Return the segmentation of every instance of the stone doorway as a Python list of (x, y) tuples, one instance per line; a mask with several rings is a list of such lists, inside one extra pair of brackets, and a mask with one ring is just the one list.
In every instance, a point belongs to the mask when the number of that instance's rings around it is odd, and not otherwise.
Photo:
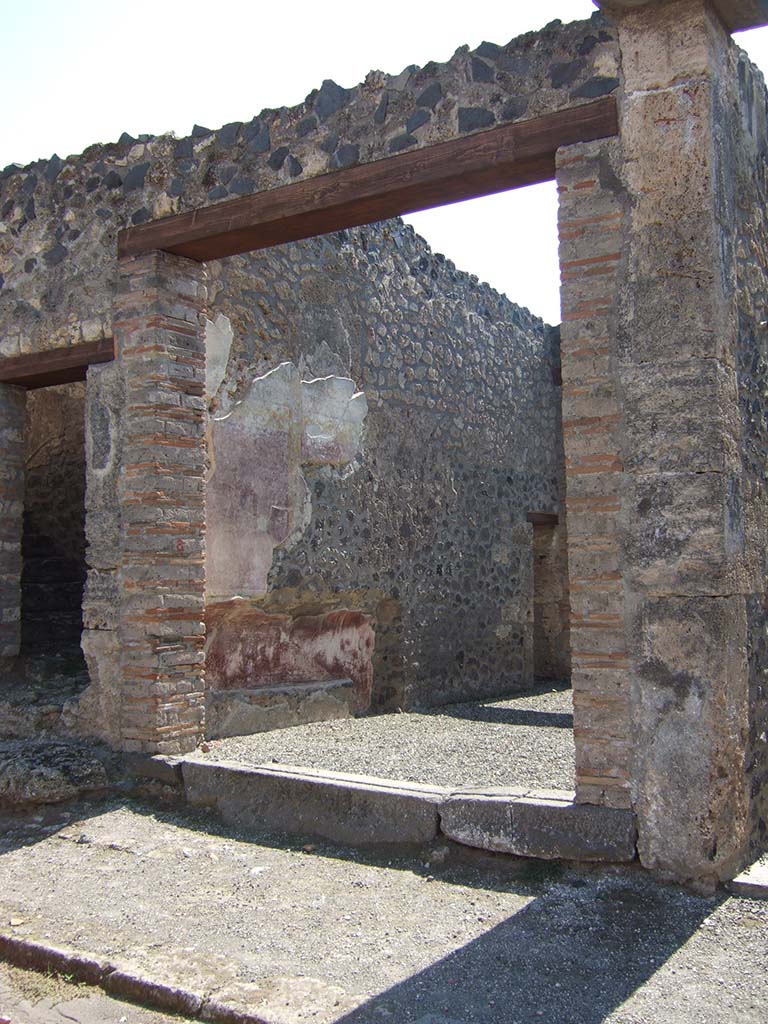
[(25, 482), (22, 536), (21, 613), (21, 653), (25, 658), (34, 655), (54, 656), (82, 664), (80, 641), (82, 626), (82, 604), (86, 570), (85, 549), (85, 457), (84, 422), (85, 386), (82, 381), (31, 391), (27, 397), (25, 431)]

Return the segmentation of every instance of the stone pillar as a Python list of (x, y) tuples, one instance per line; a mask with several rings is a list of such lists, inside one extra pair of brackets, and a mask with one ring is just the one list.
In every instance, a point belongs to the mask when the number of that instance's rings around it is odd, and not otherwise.
[(21, 546), (23, 515), (25, 471), (24, 437), (26, 396), (23, 389), (0, 383), (0, 445), (2, 452), (0, 469), (0, 657), (12, 657), (18, 654), (20, 641), (21, 563)]
[[(574, 378), (564, 356), (564, 390), (581, 399), (579, 431), (586, 437), (589, 405), (606, 446), (571, 443), (568, 488), (572, 564), (579, 565), (579, 531), (570, 507), (588, 493), (596, 513), (592, 570), (617, 583), (613, 600), (592, 608), (594, 641), (587, 654), (616, 662), (611, 723), (586, 722), (583, 699), (576, 695), (581, 799), (604, 798), (587, 787), (583, 772), (595, 739), (604, 753), (603, 774), (626, 775), (637, 819), (641, 862), (663, 876), (707, 886), (736, 872), (747, 854), (748, 784), (745, 769), (747, 730), (747, 686), (743, 508), (741, 496), (739, 413), (735, 370), (736, 326), (732, 225), (726, 212), (733, 200), (726, 159), (728, 110), (723, 83), (728, 39), (722, 20), (706, 0), (672, 0), (646, 6), (605, 5), (618, 31), (624, 88), (620, 97), (621, 162), (601, 163), (572, 188), (589, 190), (588, 180), (623, 203), (626, 228), (613, 278), (607, 268), (602, 315), (606, 327), (605, 372), (596, 361), (594, 374)], [(574, 660), (580, 663), (580, 685), (599, 691), (585, 676), (581, 639), (589, 634), (574, 621)], [(590, 486), (575, 482), (576, 457)], [(567, 280), (563, 290), (572, 303), (581, 300)], [(584, 303), (599, 300), (585, 282)], [(573, 569), (571, 586), (579, 588), (579, 572)]]
[(627, 809), (631, 804), (630, 784), (631, 762), (628, 662), (620, 528), (625, 481), (620, 430), (620, 397), (615, 375), (614, 299), (623, 274), (624, 197), (617, 173), (621, 160), (619, 143), (614, 141), (575, 145), (557, 153), (562, 311), (561, 341), (563, 429), (565, 450), (571, 657), (576, 751), (576, 800)]
[(204, 266), (166, 253), (155, 252), (121, 262), (114, 318), (114, 334), (125, 387), (121, 471), (119, 484), (121, 553), (118, 569), (119, 612), (118, 625), (122, 664), (121, 745), (124, 750), (175, 754), (193, 749), (203, 733), (204, 716), (205, 438), (206, 425), (204, 315), (206, 296)]

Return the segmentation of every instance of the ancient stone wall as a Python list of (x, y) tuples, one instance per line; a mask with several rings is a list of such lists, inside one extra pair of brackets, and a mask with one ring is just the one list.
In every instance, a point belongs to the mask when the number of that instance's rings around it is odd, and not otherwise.
[[(333, 615), (351, 611), (360, 616), (354, 640), (362, 654), (370, 622), (376, 619), (376, 670), (381, 681), (373, 702), (382, 706), (463, 696), (491, 677), (493, 692), (529, 680), (532, 660), (531, 533), (524, 512), (551, 509), (557, 500), (556, 469), (547, 461), (552, 432), (550, 373), (535, 322), (443, 264), (398, 226), (303, 244), (280, 255), (224, 262), (212, 268), (211, 318), (226, 310), (236, 337), (229, 398), (242, 398), (244, 385), (288, 359), (303, 377), (345, 374), (371, 398), (362, 459), (345, 467), (312, 465), (305, 473), (312, 497), (306, 532), (276, 558), (262, 612), (310, 618), (312, 634), (330, 632), (340, 647), (348, 641)], [(462, 47), (447, 64), (410, 67), (394, 77), (373, 71), (361, 86), (347, 91), (328, 80), (296, 108), (264, 111), (248, 123), (194, 131), (187, 139), (124, 136), (115, 144), (93, 146), (80, 156), (8, 167), (0, 175), (0, 354), (10, 355), (94, 340), (112, 335), (112, 298), (117, 291), (116, 235), (122, 227), (266, 189), (594, 100), (618, 89), (615, 33), (599, 15), (564, 27), (559, 21), (504, 45), (484, 43), (474, 52)], [(96, 460), (88, 483), (89, 576), (86, 589), (84, 647), (103, 694), (114, 693), (118, 555), (125, 529), (114, 487), (120, 455), (120, 381), (107, 369), (89, 374), (89, 449)], [(116, 701), (101, 701), (102, 718)], [(505, 435), (502, 423), (520, 426)], [(280, 265), (283, 278), (265, 268)], [(110, 713), (110, 735), (119, 726)], [(345, 293), (344, 276), (356, 283)]]
[(747, 763), (750, 781), (752, 841), (756, 848), (763, 849), (768, 838), (768, 602), (766, 592), (768, 573), (768, 313), (768, 229), (765, 212), (768, 207), (768, 101), (763, 76), (738, 49), (731, 48), (727, 70), (730, 87), (726, 115), (732, 141), (724, 171), (734, 182), (733, 200), (722, 209), (724, 223), (736, 226), (734, 245), (738, 317), (737, 368), (741, 422), (741, 444), (742, 473), (740, 495), (744, 526), (747, 567), (745, 591), (747, 652), (749, 669), (749, 733)]
[(597, 13), (592, 19), (564, 26), (559, 22), (501, 45), (485, 42), (474, 52), (463, 46), (448, 63), (409, 67), (396, 76), (373, 71), (360, 86), (347, 90), (328, 80), (297, 107), (263, 111), (249, 123), (232, 123), (215, 131), (197, 127), (189, 138), (122, 136), (117, 143), (93, 146), (77, 157), (40, 161), (23, 168), (11, 165), (0, 173), (0, 355), (48, 349), (111, 335), (111, 299), (116, 287), (116, 235), (120, 228), (392, 155), (596, 99), (618, 88), (615, 35)]
[[(644, 6), (617, 2), (616, 23), (621, 50), (620, 140), (570, 148), (559, 153), (563, 287), (563, 370), (578, 799), (629, 805), (638, 816), (638, 852), (644, 865), (666, 876), (712, 883), (743, 865), (762, 812), (746, 768), (765, 771), (761, 737), (764, 642), (760, 617), (765, 585), (763, 373), (758, 309), (765, 300), (763, 89), (744, 89), (751, 72), (737, 67), (744, 60), (705, 0), (677, 0)], [(585, 251), (578, 239), (595, 231), (597, 248)], [(596, 514), (590, 524), (578, 512), (589, 507)]]
[[(212, 420), (209, 439), (207, 571), (207, 686), (216, 690), (353, 678), (358, 709), (443, 701), (530, 686), (534, 672), (532, 527), (525, 521), (528, 511), (561, 512), (563, 484), (559, 438), (559, 391), (553, 372), (559, 359), (559, 340), (536, 318), (454, 267), (398, 221), (226, 260), (209, 266), (209, 373)], [(88, 371), (88, 517), (89, 563), (84, 642), (92, 674), (108, 692), (114, 674), (120, 527), (117, 483), (121, 458), (122, 385), (116, 364)], [(318, 419), (328, 408), (328, 384), (347, 380), (347, 390), (329, 392), (343, 410), (343, 431)], [(561, 621), (559, 634), (561, 677), (568, 677)], [(363, 406), (350, 430), (349, 399)], [(312, 443), (308, 442), (301, 416), (309, 417)]]
[(347, 466), (311, 465), (304, 468), (310, 503), (307, 524), (290, 545), (275, 549), (268, 590), (258, 605), (263, 612), (316, 616), (344, 609), (375, 617), (374, 704), (378, 706), (441, 702), (462, 696), (496, 693), (530, 684), (532, 676), (532, 529), (525, 519), (529, 510), (556, 512), (562, 486), (558, 451), (559, 408), (548, 337), (542, 322), (453, 267), (400, 222), (391, 222), (212, 264), (210, 317), (218, 310), (230, 318), (235, 332), (229, 366), (219, 393), (236, 401), (256, 374), (287, 360), (309, 379), (335, 374), (353, 380), (367, 401), (361, 454)]

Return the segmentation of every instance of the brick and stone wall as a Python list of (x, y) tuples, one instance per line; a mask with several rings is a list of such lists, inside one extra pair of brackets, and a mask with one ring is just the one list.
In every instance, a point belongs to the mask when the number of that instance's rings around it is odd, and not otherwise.
[[(556, 394), (550, 386), (540, 324), (436, 258), (401, 225), (314, 241), (277, 254), (225, 261), (212, 267), (211, 319), (225, 311), (234, 329), (233, 401), (248, 380), (291, 360), (301, 375), (346, 374), (371, 398), (362, 459), (346, 467), (313, 465), (303, 473), (311, 491), (311, 517), (303, 534), (276, 555), (262, 612), (321, 617), (349, 610), (376, 624), (374, 703), (382, 707), (481, 693), (492, 676), (494, 692), (530, 680), (533, 656), (529, 509), (554, 511), (558, 500), (557, 471), (549, 460)], [(561, 109), (609, 94), (618, 87), (616, 37), (599, 14), (587, 21), (564, 26), (559, 21), (502, 46), (486, 42), (473, 52), (461, 47), (450, 61), (387, 75), (375, 71), (356, 89), (344, 90), (328, 80), (296, 108), (264, 111), (248, 123), (194, 131), (187, 139), (124, 136), (115, 144), (93, 146), (80, 156), (8, 167), (0, 175), (0, 352), (8, 356), (112, 335), (112, 297), (119, 284), (114, 256), (117, 231), (122, 227)], [(121, 378), (106, 367), (89, 373), (88, 579), (83, 642), (93, 679), (92, 710), (115, 736), (114, 696), (121, 538), (126, 536), (115, 488), (121, 457)], [(354, 283), (346, 294), (340, 276)]]
[(123, 750), (173, 753), (193, 749), (201, 736), (204, 711), (205, 463), (206, 420), (204, 314), (207, 296), (204, 266), (162, 253), (121, 261), (119, 289), (115, 301), (115, 338), (124, 387), (122, 454), (118, 490), (121, 517), (118, 574), (118, 632), (121, 664), (120, 736)]
[[(761, 447), (763, 370), (758, 311), (764, 296), (763, 149), (765, 94), (762, 84), (745, 97), (744, 84), (752, 75), (712, 9), (702, 0), (679, 0), (644, 6), (617, 2), (615, 19), (621, 51), (620, 140), (565, 150), (558, 158), (566, 236), (562, 254), (565, 323), (574, 308), (589, 330), (573, 364), (567, 346), (578, 341), (564, 325), (563, 358), (578, 798), (590, 802), (627, 802), (637, 812), (639, 858), (659, 874), (709, 885), (743, 865), (764, 811), (758, 789), (765, 758), (760, 736), (765, 645), (760, 620), (765, 585), (764, 452)], [(578, 618), (582, 575), (616, 586), (609, 604), (590, 608), (591, 622)], [(616, 223), (615, 244), (573, 252), (569, 227), (588, 232), (611, 216)], [(586, 499), (599, 513), (581, 561), (576, 505)], [(574, 436), (569, 429), (569, 404), (580, 405)], [(613, 712), (603, 701), (609, 680)], [(569, 206), (581, 223), (567, 224)], [(599, 765), (592, 781), (584, 770)], [(599, 208), (588, 209), (591, 193)]]
[(196, 126), (189, 138), (123, 136), (116, 143), (96, 144), (78, 156), (37, 161), (26, 167), (11, 165), (0, 172), (0, 355), (37, 351), (111, 336), (111, 297), (116, 286), (115, 247), (119, 228), (366, 162), (594, 100), (618, 88), (616, 35), (598, 13), (590, 20), (563, 25), (559, 22), (501, 45), (485, 42), (474, 52), (462, 46), (448, 62), (409, 67), (394, 76), (372, 71), (361, 85), (347, 91), (328, 80), (296, 107), (263, 111), (247, 123), (231, 123), (215, 130)]
[[(559, 453), (559, 390), (553, 376), (560, 345), (539, 320), (436, 255), (409, 227), (393, 222), (228, 260), (209, 266), (208, 346), (210, 387), (207, 642), (209, 688), (225, 690), (349, 677), (357, 681), (357, 708), (399, 706), (500, 693), (529, 686), (535, 674), (531, 511), (562, 512), (562, 457)], [(96, 685), (87, 697), (83, 721), (108, 720), (115, 735), (114, 705), (121, 533), (118, 479), (123, 456), (124, 378), (116, 364), (89, 369), (87, 410), (89, 566), (83, 644)], [(309, 386), (311, 429), (317, 433), (320, 408), (311, 395), (334, 380), (359, 390), (364, 418), (350, 436), (348, 412), (342, 442), (313, 451), (301, 437), (301, 404), (286, 396)], [(567, 658), (561, 657), (562, 677), (567, 677)]]
[(619, 179), (622, 155), (618, 141), (577, 145), (559, 150), (557, 159), (562, 309), (561, 341), (563, 434), (565, 447), (569, 585), (571, 614), (570, 635), (576, 747), (576, 785), (579, 799), (616, 807), (630, 807), (631, 739), (624, 587), (621, 560), (622, 497), (626, 487), (621, 429), (620, 396), (615, 376), (614, 299), (624, 272), (625, 198)]
[(211, 317), (218, 312), (230, 318), (234, 332), (229, 364), (218, 395), (237, 402), (256, 376), (287, 360), (307, 379), (336, 375), (353, 381), (368, 403), (359, 455), (342, 466), (311, 464), (302, 468), (308, 491), (307, 521), (289, 544), (274, 547), (267, 586), (257, 605), (262, 613), (320, 616), (346, 610), (372, 617), (376, 636), (373, 667), (373, 705), (400, 706), (499, 693), (530, 685), (533, 676), (532, 529), (525, 519), (528, 511), (558, 512), (562, 469), (558, 455), (559, 408), (549, 336), (541, 321), (432, 252), (412, 230), (396, 221), (211, 264)]
[[(335, 428), (305, 431), (294, 407), (286, 411), (270, 463), (294, 491), (284, 504), (272, 500), (263, 516), (262, 592), (236, 606), (312, 643), (328, 628), (354, 645), (375, 630), (374, 705), (433, 702), (480, 692), (492, 672), (509, 687), (530, 679), (534, 651), (531, 511), (556, 512), (563, 498), (554, 362), (544, 326), (431, 253), (396, 221), (212, 265), (206, 298), (201, 268), (156, 253), (117, 269), (114, 244), (120, 228), (616, 94), (621, 137), (560, 150), (557, 161), (563, 290), (562, 389), (578, 800), (634, 810), (641, 861), (660, 875), (710, 886), (743, 865), (750, 846), (765, 839), (768, 766), (766, 676), (765, 327), (766, 91), (707, 0), (604, 0), (612, 16), (545, 30), (388, 77), (376, 71), (352, 91), (327, 81), (302, 104), (183, 139), (126, 137), (63, 162), (57, 157), (0, 173), (0, 354), (11, 355), (116, 335), (119, 366), (89, 374), (89, 536), (95, 543), (85, 603), (85, 647), (92, 673), (91, 704), (127, 749), (167, 751), (191, 748), (202, 732), (205, 610), (205, 491), (218, 470), (206, 457), (206, 376), (219, 380), (211, 411), (224, 415), (281, 365), (297, 394), (307, 379), (329, 376), (364, 394), (367, 411), (354, 444), (337, 445)], [(0, 575), (3, 650), (16, 649), (24, 395), (5, 386), (0, 391), (6, 506)], [(209, 338), (212, 371), (205, 375), (204, 315), (216, 331), (233, 330), (227, 359)], [(229, 594), (215, 593), (216, 628), (227, 622)], [(269, 487), (252, 489), (263, 504)]]

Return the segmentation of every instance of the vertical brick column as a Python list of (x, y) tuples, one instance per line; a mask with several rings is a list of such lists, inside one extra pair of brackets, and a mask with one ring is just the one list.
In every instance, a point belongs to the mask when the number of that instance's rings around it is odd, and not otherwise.
[(621, 448), (619, 396), (616, 383), (612, 315), (621, 272), (624, 213), (616, 169), (621, 157), (617, 141), (576, 145), (557, 152), (562, 311), (561, 337), (563, 425), (565, 453), (572, 675), (573, 687), (577, 801), (625, 808), (631, 805), (628, 653), (625, 631), (625, 608), (620, 545), (621, 496), (625, 485)]
[(0, 383), (0, 527), (0, 656), (6, 657), (18, 655), (20, 639), (20, 611), (21, 550), (25, 473), (24, 431), (26, 402), (24, 390)]
[(204, 721), (204, 676), (205, 434), (206, 430), (204, 312), (206, 298), (205, 267), (165, 253), (156, 252), (121, 262), (114, 318), (114, 333), (125, 385), (123, 456), (119, 489), (121, 512), (121, 557), (118, 571), (119, 607), (118, 627), (122, 663), (121, 746), (126, 750), (173, 754), (193, 749), (202, 734)]

